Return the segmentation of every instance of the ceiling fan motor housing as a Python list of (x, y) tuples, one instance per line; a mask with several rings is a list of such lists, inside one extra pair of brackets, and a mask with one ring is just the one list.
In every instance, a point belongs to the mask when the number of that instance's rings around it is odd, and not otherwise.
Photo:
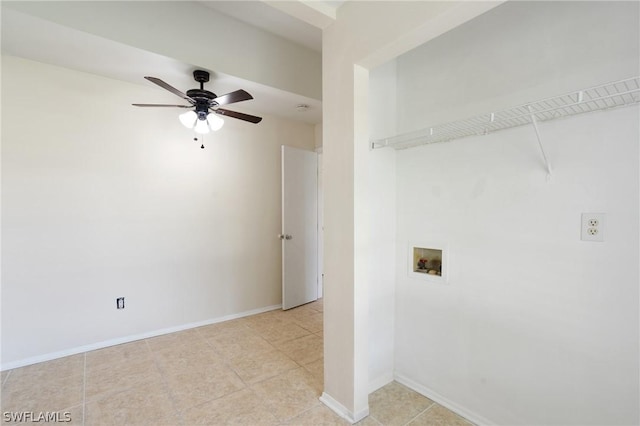
[(200, 89), (191, 89), (186, 92), (187, 96), (196, 101), (195, 108), (199, 120), (206, 120), (209, 108), (216, 105), (214, 99), (218, 96), (214, 93), (204, 89), (204, 84), (210, 80), (210, 73), (203, 70), (194, 70), (193, 72), (194, 80), (200, 84)]
[(205, 83), (209, 81), (210, 79), (210, 73), (206, 71), (202, 70), (194, 70), (193, 72), (194, 80), (197, 82), (201, 83)]
[(187, 96), (197, 101), (203, 100), (209, 102), (209, 101), (213, 101), (217, 96), (216, 94), (207, 90), (201, 89), (191, 89), (186, 92)]
[(199, 119), (204, 120), (208, 112), (209, 108), (217, 106), (217, 103), (213, 100), (217, 97), (216, 94), (206, 90), (196, 89), (192, 89), (187, 91), (187, 96), (196, 101), (195, 106), (195, 110), (198, 115)]
[(197, 115), (199, 120), (206, 120), (209, 112), (209, 103), (198, 100), (195, 106), (195, 111)]

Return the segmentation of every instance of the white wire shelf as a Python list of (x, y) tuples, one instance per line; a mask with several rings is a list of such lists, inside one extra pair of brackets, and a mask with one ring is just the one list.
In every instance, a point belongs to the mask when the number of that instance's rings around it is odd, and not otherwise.
[(484, 114), (461, 120), (433, 126), (417, 131), (388, 138), (371, 141), (371, 148), (391, 147), (395, 149), (404, 149), (422, 145), (449, 141), (470, 136), (484, 135), (501, 130), (534, 123), (534, 117), (536, 122), (543, 122), (584, 113), (632, 105), (640, 103), (640, 76), (613, 82), (581, 90), (571, 92), (564, 95), (552, 97), (496, 112)]

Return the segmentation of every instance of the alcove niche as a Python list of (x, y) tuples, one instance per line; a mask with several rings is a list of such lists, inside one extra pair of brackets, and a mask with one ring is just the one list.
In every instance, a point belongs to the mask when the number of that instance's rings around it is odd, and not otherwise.
[(409, 271), (410, 277), (443, 284), (447, 283), (448, 268), (447, 259), (448, 255), (446, 246), (442, 244), (424, 243), (411, 243), (408, 248), (409, 260)]

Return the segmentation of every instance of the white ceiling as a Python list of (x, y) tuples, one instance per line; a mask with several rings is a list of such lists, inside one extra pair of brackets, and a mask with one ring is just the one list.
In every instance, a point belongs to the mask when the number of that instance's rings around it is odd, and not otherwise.
[[(240, 1), (236, 0), (226, 1), (210, 1), (202, 0), (201, 3), (210, 8), (226, 15), (274, 34), (318, 52), (322, 51), (322, 32), (319, 28), (295, 18), (261, 1)], [(313, 0), (314, 4), (320, 6), (324, 9), (336, 12), (346, 0)]]
[(243, 22), (280, 36), (284, 38), (318, 52), (321, 52), (322, 44), (322, 33), (320, 29), (293, 17), (260, 1), (239, 1), (201, 1), (202, 4), (214, 10)]
[[(180, 62), (176, 60), (57, 24), (7, 8), (2, 9), (2, 53), (143, 85), (153, 85), (142, 78), (149, 75), (156, 77), (183, 91), (197, 86), (190, 74), (197, 66)], [(255, 99), (238, 104), (236, 110), (258, 115), (273, 115), (314, 124), (322, 122), (322, 105), (321, 101), (276, 89), (250, 81), (218, 73), (212, 73), (211, 80), (206, 87), (220, 95), (242, 88), (252, 94)], [(319, 29), (294, 18), (259, 1), (226, 1), (204, 2), (211, 9), (245, 22), (317, 51), (321, 51), (321, 33)], [(166, 95), (160, 88), (158, 99), (141, 99), (134, 102), (146, 103), (167, 102)], [(341, 5), (343, 1), (322, 2), (335, 9)], [(310, 108), (305, 112), (299, 112), (295, 107), (300, 104), (307, 104)]]

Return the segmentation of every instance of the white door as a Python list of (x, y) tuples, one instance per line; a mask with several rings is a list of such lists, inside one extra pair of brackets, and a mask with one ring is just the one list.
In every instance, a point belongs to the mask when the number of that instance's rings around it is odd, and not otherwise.
[(282, 232), (280, 236), (282, 240), (283, 278), (283, 309), (289, 309), (316, 300), (318, 287), (317, 241), (318, 235), (317, 198), (317, 179), (318, 167), (317, 156), (315, 152), (284, 146), (282, 146)]

